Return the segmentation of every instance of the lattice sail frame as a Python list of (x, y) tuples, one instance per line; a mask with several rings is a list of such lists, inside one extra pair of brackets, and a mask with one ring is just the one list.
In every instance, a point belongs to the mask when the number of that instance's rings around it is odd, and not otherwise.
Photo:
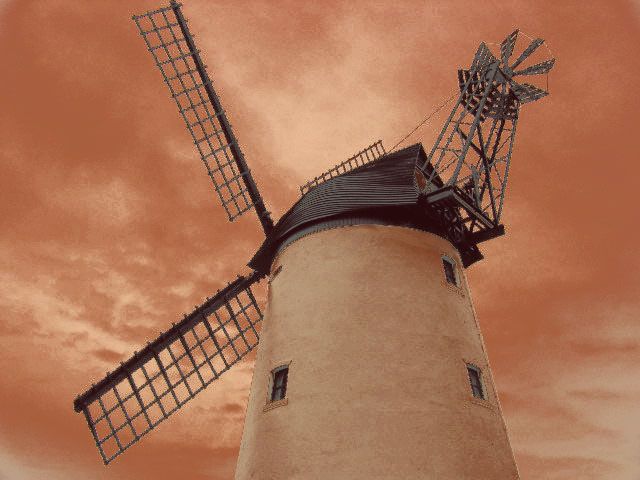
[(369, 163), (385, 155), (386, 151), (381, 140), (379, 140), (365, 148), (346, 160), (333, 167), (327, 171), (316, 177), (300, 187), (301, 194), (304, 195), (317, 186), (331, 179), (344, 174)]
[(424, 180), (418, 182), (429, 200), (436, 203), (445, 197), (443, 190), (448, 190), (449, 199), (455, 197), (456, 201), (448, 203), (449, 214), (458, 218), (458, 222), (465, 227), (471, 238), (481, 239), (485, 233), (499, 229), (520, 106), (546, 96), (548, 92), (526, 83), (520, 84), (512, 79), (518, 75), (532, 75), (548, 73), (556, 60), (552, 59), (519, 71), (513, 70), (544, 42), (540, 39), (535, 39), (511, 67), (508, 62), (513, 51), (518, 33), (517, 29), (501, 43), (501, 60), (495, 57), (485, 43), (480, 44), (469, 69), (458, 71), (460, 95), (424, 164), (418, 166)]
[(254, 207), (267, 235), (274, 226), (245, 160), (244, 156), (202, 60), (180, 9), (181, 5), (172, 0), (169, 6), (132, 17), (167, 85), (191, 136), (230, 221)]
[(170, 329), (128, 360), (74, 401), (74, 409), (78, 412), (83, 412), (97, 447), (105, 464), (109, 463), (223, 374), (256, 347), (259, 341), (257, 325), (264, 317), (250, 288), (260, 278), (255, 273), (248, 277), (240, 277)]

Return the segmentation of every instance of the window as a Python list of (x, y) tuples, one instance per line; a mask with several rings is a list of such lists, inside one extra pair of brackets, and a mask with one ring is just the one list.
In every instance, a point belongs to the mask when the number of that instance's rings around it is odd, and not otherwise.
[(447, 257), (443, 256), (442, 259), (444, 269), (445, 277), (447, 282), (457, 286), (458, 284), (456, 272), (455, 262)]
[(473, 396), (481, 399), (485, 399), (484, 393), (481, 380), (481, 372), (479, 368), (473, 365), (467, 364), (467, 369)]
[(287, 382), (288, 376), (288, 366), (283, 366), (274, 370), (272, 374), (271, 402), (273, 402), (284, 399), (286, 395)]

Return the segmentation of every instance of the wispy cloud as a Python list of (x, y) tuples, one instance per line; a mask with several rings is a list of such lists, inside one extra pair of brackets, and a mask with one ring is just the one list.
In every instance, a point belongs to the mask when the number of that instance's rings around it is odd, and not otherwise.
[[(456, 1), (381, 3), (213, 2), (193, 0), (183, 7), (269, 208), (279, 215), (298, 197), (297, 185), (381, 137), (388, 146), (405, 134), (456, 87), (455, 70), (468, 62), (480, 40), (498, 42), (516, 26), (547, 39), (559, 61), (550, 81), (552, 96), (522, 110), (505, 209), (506, 237), (481, 245), (487, 259), (472, 267), (468, 275), (523, 479), (637, 479), (640, 475), (636, 365), (640, 345), (638, 231), (633, 221), (639, 167), (633, 120), (640, 106), (636, 90), (640, 30), (635, 2), (511, 2), (496, 8)], [(0, 45), (4, 66), (0, 89), (5, 93), (0, 118), (0, 308), (0, 370), (8, 373), (0, 384), (0, 476), (11, 478), (119, 479), (158, 478), (229, 479), (233, 476), (253, 362), (245, 361), (106, 470), (101, 464), (82, 418), (71, 411), (72, 397), (239, 273), (263, 238), (252, 215), (228, 224), (170, 98), (129, 17), (158, 5), (151, 0), (126, 3), (0, 2)], [(437, 122), (411, 138), (431, 142)]]

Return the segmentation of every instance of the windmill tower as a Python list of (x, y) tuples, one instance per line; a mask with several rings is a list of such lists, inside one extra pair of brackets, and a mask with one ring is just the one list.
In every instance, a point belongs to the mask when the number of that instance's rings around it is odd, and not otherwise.
[(528, 83), (516, 83), (514, 77), (547, 73), (555, 63), (553, 59), (525, 68), (518, 68), (544, 41), (536, 39), (512, 62), (517, 30), (502, 42), (498, 59), (483, 42), (468, 69), (458, 71), (460, 94), (434, 146), (427, 153), (420, 143), (388, 154), (379, 141), (301, 187), (302, 196), (274, 226), (177, 3), (133, 17), (175, 101), (230, 221), (253, 208), (266, 235), (263, 243), (248, 264), (254, 273), (233, 281), (74, 400), (74, 409), (84, 414), (103, 461), (108, 464), (257, 347), (262, 314), (251, 289), (255, 283), (268, 276), (269, 291), (236, 474), (236, 479), (361, 478), (514, 479), (518, 476), (463, 269), (482, 258), (477, 244), (504, 234), (500, 220), (520, 105), (542, 98), (547, 92)]

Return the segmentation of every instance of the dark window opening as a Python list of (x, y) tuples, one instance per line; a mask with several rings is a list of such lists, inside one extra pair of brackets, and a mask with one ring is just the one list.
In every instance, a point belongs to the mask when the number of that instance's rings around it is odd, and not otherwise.
[(451, 260), (443, 256), (442, 260), (446, 279), (446, 281), (454, 285), (458, 285), (455, 269), (455, 263)]
[(472, 393), (475, 398), (485, 399), (484, 393), (481, 380), (481, 373), (479, 368), (472, 365), (467, 365), (468, 374), (470, 382)]
[(272, 402), (284, 399), (286, 395), (287, 382), (288, 376), (288, 367), (285, 366), (280, 368), (273, 372), (271, 399)]

